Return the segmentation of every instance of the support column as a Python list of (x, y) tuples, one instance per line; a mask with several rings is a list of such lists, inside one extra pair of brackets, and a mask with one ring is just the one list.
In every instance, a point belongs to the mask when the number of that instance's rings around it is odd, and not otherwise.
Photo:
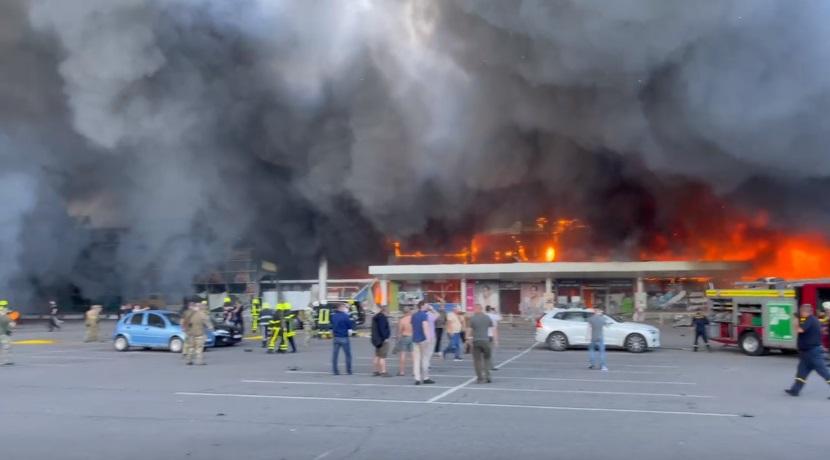
[(389, 285), (388, 280), (382, 279), (380, 281), (380, 304), (383, 306), (388, 306), (388, 291)]
[(551, 278), (546, 278), (545, 283), (545, 293), (548, 294), (553, 294), (553, 279)]
[(461, 305), (462, 311), (467, 311), (467, 279), (460, 279), (460, 291)]
[(554, 308), (556, 304), (555, 293), (554, 295), (553, 288), (554, 280), (548, 276), (545, 281), (544, 305), (544, 310), (548, 311)]
[(318, 269), (318, 281), (319, 291), (318, 295), (320, 304), (323, 305), (327, 304), (327, 280), (328, 276), (327, 261), (325, 257), (321, 257), (320, 262)]
[(634, 298), (634, 311), (633, 320), (637, 322), (641, 322), (645, 320), (645, 312), (647, 305), (647, 296), (644, 289), (644, 283), (642, 277), (638, 277), (636, 280), (636, 284)]

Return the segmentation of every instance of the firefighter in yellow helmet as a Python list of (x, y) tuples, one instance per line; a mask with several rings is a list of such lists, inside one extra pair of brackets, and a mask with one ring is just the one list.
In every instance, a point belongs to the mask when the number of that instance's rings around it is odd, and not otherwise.
[[(289, 343), (292, 349), (292, 353), (297, 351), (294, 341), (295, 330), (294, 323), (296, 316), (291, 310), (291, 305), (288, 303), (279, 303), (274, 316), (269, 323), (269, 330), (268, 353), (272, 353), (276, 352), (283, 353), (287, 352)], [(277, 345), (279, 345), (279, 349), (277, 351)]]
[(0, 365), (5, 366), (13, 365), (11, 354), (11, 336), (12, 330), (15, 325), (14, 321), (8, 316), (8, 302), (5, 300), (0, 300)]
[(255, 298), (252, 300), (251, 309), (252, 326), (251, 331), (256, 332), (259, 328), (259, 323), (261, 303), (259, 298)]

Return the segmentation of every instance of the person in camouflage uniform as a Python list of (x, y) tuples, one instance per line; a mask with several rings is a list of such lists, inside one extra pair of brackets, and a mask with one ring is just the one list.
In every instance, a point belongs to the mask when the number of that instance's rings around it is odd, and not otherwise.
[(194, 364), (194, 354), (195, 356), (195, 365), (205, 365), (204, 358), (204, 348), (206, 340), (206, 334), (208, 330), (213, 330), (213, 326), (209, 318), (203, 308), (200, 305), (193, 303), (190, 308), (194, 311), (183, 319), (182, 324), (183, 329), (187, 336), (186, 341), (187, 356), (185, 355), (186, 364), (190, 365)]
[(0, 365), (4, 366), (8, 366), (13, 364), (11, 356), (11, 331), (15, 324), (8, 315), (7, 307), (8, 302), (4, 300), (0, 300)]
[(99, 327), (98, 323), (100, 318), (100, 314), (102, 310), (102, 305), (94, 305), (85, 313), (85, 324), (86, 332), (84, 342), (97, 342), (99, 339)]

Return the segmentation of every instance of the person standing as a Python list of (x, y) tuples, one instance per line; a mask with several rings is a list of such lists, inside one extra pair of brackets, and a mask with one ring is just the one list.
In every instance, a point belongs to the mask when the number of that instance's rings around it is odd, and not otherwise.
[(499, 331), (498, 327), (500, 322), (502, 318), (500, 314), (499, 315), (491, 305), (487, 305), (485, 309), (487, 315), (492, 321), (493, 325), (488, 331), (488, 336), (494, 348), (498, 348), (499, 344)]
[(205, 365), (204, 358), (204, 350), (206, 339), (206, 331), (213, 330), (213, 326), (204, 308), (202, 308), (200, 304), (192, 303), (190, 307), (193, 310), (190, 315), (186, 317), (182, 324), (186, 334), (187, 348), (188, 353), (185, 359), (187, 365), (191, 365), (195, 363), (197, 365)]
[(84, 342), (97, 342), (99, 339), (99, 327), (100, 313), (102, 310), (102, 306), (98, 305), (92, 305), (85, 315), (85, 328), (86, 330)]
[(469, 326), (467, 334), (467, 339), (471, 342), (475, 370), (477, 378), (476, 383), (491, 383), (490, 371), (492, 368), (492, 348), (488, 333), (489, 329), (493, 326), (492, 320), (483, 311), (481, 305), (476, 303), (474, 313), (469, 320)]
[(412, 317), (412, 328), (413, 354), (413, 373), (415, 381), (415, 385), (428, 384), (436, 383), (431, 379), (429, 374), (430, 360), (432, 353), (432, 343), (429, 339), (429, 316), (427, 312), (428, 306), (423, 300), (418, 303), (418, 311)]
[(61, 322), (58, 316), (59, 310), (57, 305), (55, 301), (49, 301), (49, 306), (50, 310), (49, 315), (49, 332), (54, 332), (55, 329), (61, 330), (60, 326)]
[(708, 340), (707, 328), (711, 322), (702, 311), (697, 311), (693, 316), (692, 322), (695, 329), (695, 334), (693, 350), (694, 352), (698, 352), (698, 342), (701, 337), (708, 351), (711, 351), (711, 347)]
[(331, 320), (333, 338), (332, 371), (334, 375), (339, 375), (338, 366), (338, 361), (340, 349), (344, 351), (347, 373), (352, 376), (352, 357), (349, 338), (352, 330), (354, 329), (354, 324), (348, 312), (348, 308), (345, 304), (340, 304), (332, 315)]
[(385, 306), (377, 306), (378, 310), (372, 319), (371, 341), (375, 349), (373, 361), (374, 367), (374, 376), (388, 376), (386, 362), (389, 346), (389, 340), (391, 333)]
[(812, 371), (816, 371), (830, 385), (830, 373), (824, 361), (823, 354), (820, 322), (813, 314), (813, 307), (809, 304), (802, 304), (800, 308), (800, 313), (797, 343), (799, 355), (799, 361), (795, 380), (790, 388), (784, 391), (789, 395), (797, 397), (805, 384), (807, 378)]
[(446, 306), (442, 303), (439, 307), (437, 313), (437, 317), (435, 321), (435, 341), (434, 354), (438, 356), (441, 352), (442, 339), (446, 325), (447, 314), (446, 310)]
[(12, 329), (14, 328), (15, 322), (9, 317), (7, 307), (9, 303), (5, 300), (0, 300), (0, 365), (5, 366), (13, 365), (11, 350), (12, 343), (11, 338)]
[(462, 325), (460, 317), (454, 309), (446, 313), (446, 329), (448, 336), (448, 345), (443, 351), (444, 360), (451, 351), (454, 355), (454, 361), (462, 361), (461, 354), (462, 341), (461, 338)]
[(412, 357), (413, 346), (412, 335), (413, 331), (412, 326), (412, 311), (410, 307), (404, 307), (403, 311), (404, 315), (398, 322), (398, 337), (395, 347), (395, 351), (399, 353), (399, 369), (398, 376), (405, 376), (406, 362), (407, 357)]
[(606, 361), (606, 354), (604, 338), (604, 327), (608, 324), (602, 308), (596, 307), (592, 316), (588, 320), (588, 324), (590, 331), (591, 340), (589, 346), (589, 369), (596, 369), (595, 351), (599, 354), (600, 367), (601, 371), (608, 372)]

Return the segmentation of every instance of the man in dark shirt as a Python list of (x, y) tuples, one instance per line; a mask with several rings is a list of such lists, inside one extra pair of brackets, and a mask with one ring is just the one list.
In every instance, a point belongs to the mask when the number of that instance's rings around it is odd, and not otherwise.
[(708, 339), (707, 328), (710, 323), (705, 314), (701, 311), (698, 311), (694, 314), (692, 322), (695, 329), (695, 335), (693, 352), (698, 352), (698, 341), (702, 338), (708, 351), (712, 351)]
[(332, 369), (334, 375), (339, 375), (338, 366), (339, 351), (342, 348), (344, 352), (346, 361), (346, 369), (348, 374), (352, 376), (352, 359), (349, 336), (352, 329), (354, 329), (354, 324), (348, 313), (348, 306), (341, 304), (331, 317), (333, 340)]
[(818, 319), (813, 314), (813, 308), (808, 303), (800, 306), (800, 326), (798, 330), (798, 337), (797, 342), (799, 354), (799, 363), (795, 381), (790, 389), (785, 390), (790, 396), (798, 396), (805, 383), (809, 374), (814, 370), (830, 385), (830, 375), (823, 359), (823, 352), (821, 344), (821, 326)]
[(428, 305), (423, 301), (420, 301), (418, 305), (419, 311), (412, 316), (412, 328), (413, 332), (412, 339), (414, 344), (413, 351), (413, 372), (415, 380), (415, 385), (436, 383), (430, 378), (429, 371), (430, 361), (433, 349), (429, 340), (430, 333), (428, 332), (429, 322), (427, 312)]
[(372, 320), (371, 341), (375, 349), (375, 353), (373, 361), (374, 367), (374, 376), (388, 376), (386, 364), (386, 359), (388, 354), (389, 344), (389, 340), (391, 333), (385, 306), (379, 306), (377, 311)]

